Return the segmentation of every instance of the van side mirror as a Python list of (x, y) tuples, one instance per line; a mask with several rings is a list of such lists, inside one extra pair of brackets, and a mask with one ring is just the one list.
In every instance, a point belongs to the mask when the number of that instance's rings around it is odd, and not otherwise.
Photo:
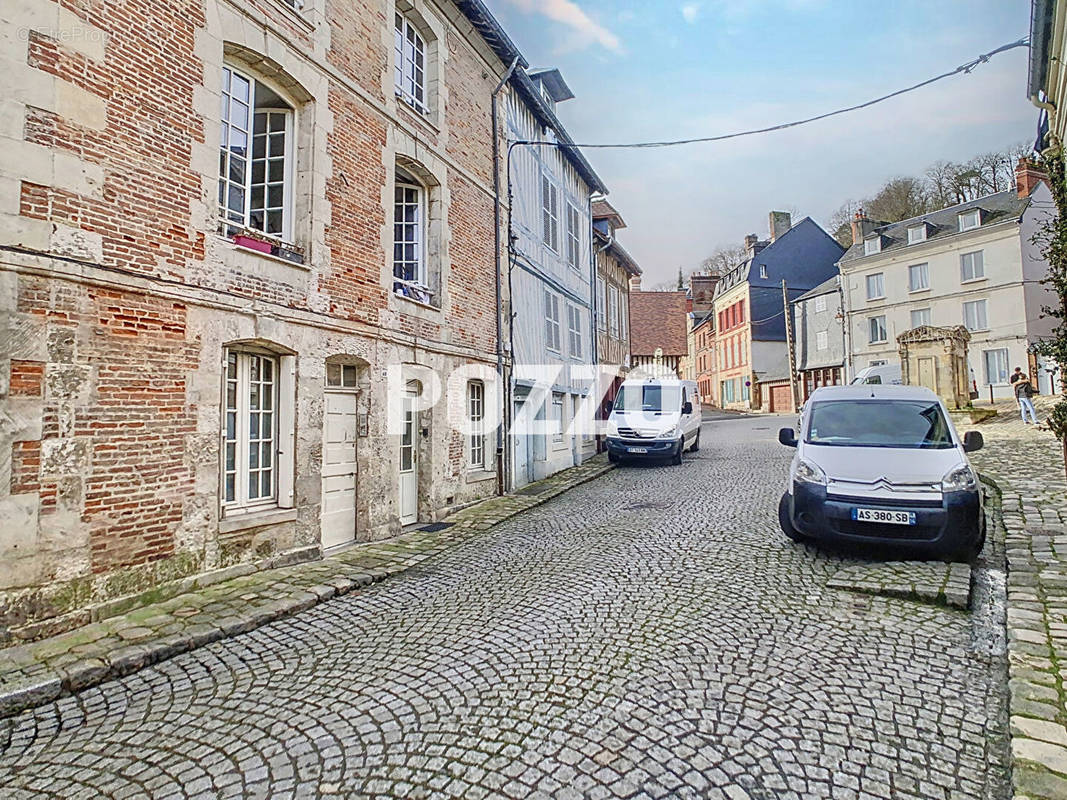
[(687, 401), (682, 404), (681, 413), (684, 414), (691, 414), (693, 411), (693, 407), (692, 402)]
[(781, 444), (788, 447), (797, 447), (797, 439), (794, 430), (791, 428), (780, 428), (778, 439)]
[(982, 434), (977, 431), (969, 431), (965, 433), (963, 440), (963, 447), (965, 452), (973, 452), (981, 449), (984, 445), (984, 439)]

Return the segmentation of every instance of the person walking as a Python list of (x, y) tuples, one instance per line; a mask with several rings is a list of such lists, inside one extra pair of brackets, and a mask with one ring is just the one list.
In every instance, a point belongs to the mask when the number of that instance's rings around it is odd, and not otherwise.
[(1028, 411), (1033, 424), (1039, 424), (1036, 415), (1036, 411), (1031, 399), (1035, 392), (1026, 374), (1022, 374), (1015, 383), (1014, 390), (1019, 406), (1022, 420), (1025, 424), (1030, 424), (1027, 420), (1027, 413)]

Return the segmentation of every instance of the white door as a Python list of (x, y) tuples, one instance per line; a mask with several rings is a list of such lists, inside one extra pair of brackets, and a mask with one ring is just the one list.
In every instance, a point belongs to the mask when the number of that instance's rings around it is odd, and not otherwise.
[(325, 549), (354, 541), (356, 534), (356, 480), (357, 476), (356, 453), (357, 425), (356, 394), (351, 392), (327, 392), (325, 393), (326, 407), (326, 419), (324, 436), (322, 508), (322, 544)]
[(412, 408), (416, 392), (409, 390), (404, 395), (404, 413), (402, 435), (400, 447), (399, 482), (399, 515), (401, 524), (406, 525), (417, 521), (417, 496), (418, 492), (417, 463), (416, 416)]

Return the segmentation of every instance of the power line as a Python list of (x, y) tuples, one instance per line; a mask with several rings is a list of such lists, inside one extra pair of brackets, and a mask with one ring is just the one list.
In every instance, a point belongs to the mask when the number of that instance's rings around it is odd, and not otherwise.
[(1020, 47), (1029, 47), (1029, 37), (1024, 37), (1016, 41), (1003, 45), (951, 70), (913, 85), (890, 93), (865, 102), (803, 119), (761, 128), (718, 135), (676, 140), (624, 143), (582, 143), (531, 141), (513, 142), (515, 144), (553, 146), (563, 148), (615, 149), (645, 149), (669, 147), (698, 143), (714, 142), (778, 131), (807, 124), (869, 107), (927, 86), (947, 78), (960, 74), (968, 74), (976, 68), (1000, 53)]

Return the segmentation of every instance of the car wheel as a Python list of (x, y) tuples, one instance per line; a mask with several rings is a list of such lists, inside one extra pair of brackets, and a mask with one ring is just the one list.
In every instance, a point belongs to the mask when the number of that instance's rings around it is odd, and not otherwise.
[(779, 503), (778, 512), (779, 525), (783, 533), (790, 539), (795, 542), (802, 543), (810, 539), (796, 530), (791, 521), (789, 513), (789, 499), (787, 493), (783, 493)]
[(954, 559), (956, 561), (969, 563), (979, 556), (984, 547), (986, 541), (987, 525), (985, 515), (983, 513), (977, 538), (973, 543), (957, 552)]
[(699, 451), (700, 439), (700, 432), (698, 428), (698, 432), (694, 441), (693, 445), (689, 448), (690, 452), (695, 452)]
[(608, 454), (608, 459), (610, 463), (620, 463), (620, 457), (614, 453), (609, 451)]

